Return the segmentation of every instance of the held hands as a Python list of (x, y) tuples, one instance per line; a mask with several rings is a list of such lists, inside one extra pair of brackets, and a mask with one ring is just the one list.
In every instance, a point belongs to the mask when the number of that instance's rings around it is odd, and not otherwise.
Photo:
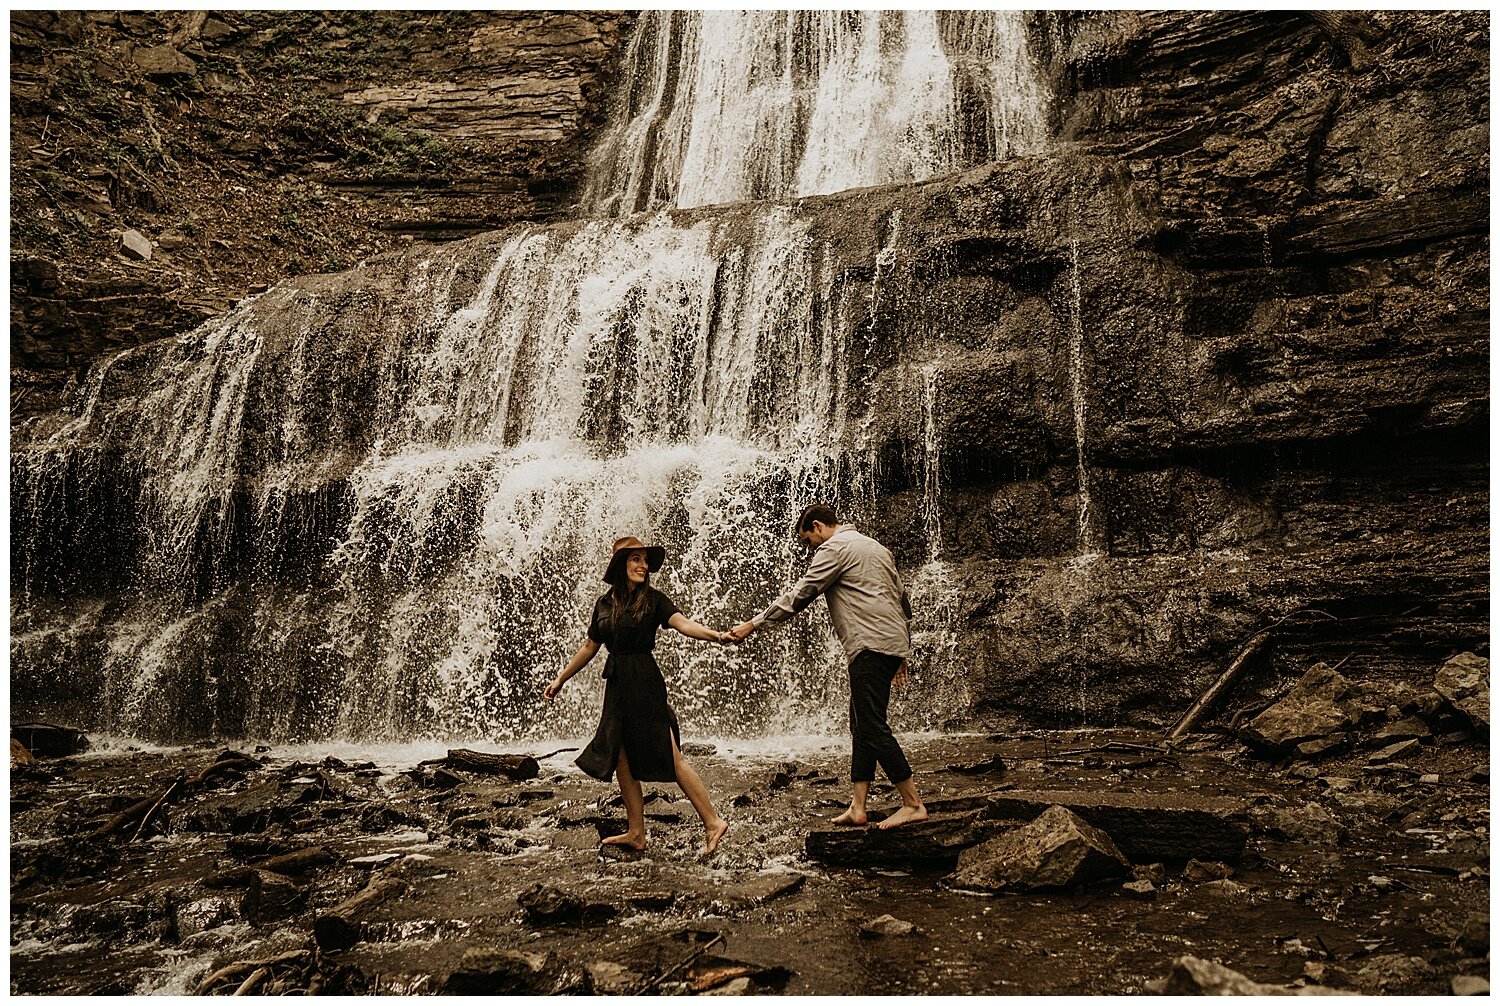
[(746, 621), (736, 626), (724, 634), (728, 642), (738, 643), (742, 641), (750, 635), (756, 627), (752, 621)]
[(893, 677), (892, 681), (892, 685), (897, 686), (905, 686), (909, 681), (909, 670), (907, 661), (904, 660)]
[(555, 678), (544, 688), (543, 695), (545, 700), (549, 702), (553, 700), (560, 691), (565, 683), (565, 679), (559, 675)]

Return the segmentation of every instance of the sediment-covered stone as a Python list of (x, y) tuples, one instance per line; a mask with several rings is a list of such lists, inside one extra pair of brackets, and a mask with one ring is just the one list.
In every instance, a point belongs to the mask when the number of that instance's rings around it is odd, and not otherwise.
[(964, 851), (950, 880), (959, 887), (989, 891), (1010, 890), (1070, 889), (1126, 874), (1130, 865), (1108, 836), (1065, 808), (1054, 805), (1030, 823)]

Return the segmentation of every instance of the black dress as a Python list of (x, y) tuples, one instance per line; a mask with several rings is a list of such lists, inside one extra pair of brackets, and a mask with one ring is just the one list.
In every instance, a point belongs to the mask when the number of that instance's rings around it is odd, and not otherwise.
[(611, 624), (611, 597), (607, 594), (596, 603), (587, 636), (610, 651), (602, 673), (606, 681), (601, 719), (595, 736), (575, 762), (585, 773), (604, 781), (612, 780), (623, 747), (633, 777), (640, 781), (669, 782), (676, 780), (672, 740), (680, 744), (678, 721), (668, 703), (665, 682), (652, 654), (657, 626), (664, 628), (678, 609), (662, 592), (648, 587), (652, 597), (643, 620), (625, 620), (618, 626)]

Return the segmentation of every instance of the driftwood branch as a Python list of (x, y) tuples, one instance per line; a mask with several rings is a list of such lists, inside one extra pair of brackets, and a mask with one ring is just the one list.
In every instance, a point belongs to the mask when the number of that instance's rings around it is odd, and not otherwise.
[(156, 811), (171, 797), (173, 793), (184, 782), (184, 774), (180, 772), (159, 799), (145, 812), (137, 829), (131, 840), (134, 841), (139, 839)]
[[(196, 995), (205, 995), (217, 985), (250, 972), (250, 979), (261, 972), (266, 972), (256, 979), (257, 984), (277, 968), (299, 966), (312, 962), (311, 951), (304, 949), (298, 949), (269, 958), (257, 960), (243, 960), (232, 963), (211, 974), (200, 982), (196, 990)], [(238, 985), (235, 994), (248, 994), (245, 980)]]
[(645, 982), (634, 991), (632, 995), (641, 995), (658, 987), (679, 972), (689, 967), (712, 947), (724, 939), (724, 933), (717, 933), (714, 937), (695, 949), (689, 955), (676, 965), (660, 975)]
[(1265, 644), (1271, 637), (1272, 629), (1265, 629), (1253, 636), (1238, 652), (1226, 670), (1192, 705), (1166, 735), (1165, 741), (1170, 744), (1189, 731), (1216, 703), (1239, 676), (1250, 660)]
[(183, 780), (183, 774), (179, 773), (172, 783), (158, 793), (148, 797), (128, 807), (111, 818), (93, 833), (95, 837), (104, 837), (122, 829), (137, 817), (155, 809)]

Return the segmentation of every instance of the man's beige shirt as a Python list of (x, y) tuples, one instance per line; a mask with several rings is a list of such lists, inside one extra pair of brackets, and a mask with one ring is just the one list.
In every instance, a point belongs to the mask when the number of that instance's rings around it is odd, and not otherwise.
[(877, 541), (858, 532), (852, 525), (845, 524), (816, 550), (806, 575), (792, 588), (751, 621), (756, 627), (786, 621), (807, 607), (820, 594), (826, 594), (833, 625), (849, 661), (866, 649), (903, 658), (911, 657), (909, 624), (910, 606), (891, 552)]

